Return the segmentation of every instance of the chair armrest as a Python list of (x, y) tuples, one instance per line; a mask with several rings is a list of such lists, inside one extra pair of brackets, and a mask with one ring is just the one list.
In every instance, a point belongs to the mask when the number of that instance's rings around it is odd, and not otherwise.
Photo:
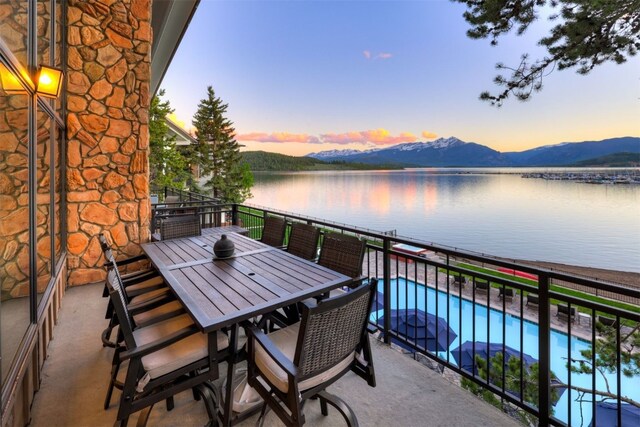
[[(116, 260), (116, 262), (119, 267), (122, 266), (141, 261), (148, 261), (148, 257), (143, 254), (136, 256), (119, 260)], [(110, 262), (106, 261), (102, 266), (106, 268), (111, 266), (112, 265)]]
[(122, 266), (141, 261), (148, 261), (148, 257), (146, 255), (142, 254), (140, 255), (128, 258), (122, 260), (118, 260), (116, 261), (119, 266)]
[(263, 332), (254, 325), (251, 325), (246, 329), (249, 334), (248, 337), (249, 340), (253, 339), (259, 343), (267, 354), (275, 361), (277, 365), (283, 369), (289, 376), (295, 376), (297, 372), (297, 369), (291, 360), (284, 355)]
[(364, 275), (361, 275), (353, 279), (352, 282), (349, 284), (347, 285), (351, 288), (355, 288), (361, 285), (363, 281), (368, 279), (368, 277)]
[(133, 349), (125, 351), (120, 355), (121, 360), (127, 360), (131, 358), (138, 358), (150, 354), (167, 347), (181, 340), (197, 333), (200, 333), (198, 327), (194, 324), (191, 325), (159, 339), (155, 341)]
[(156, 269), (150, 269), (148, 270), (137, 271), (131, 273), (121, 274), (122, 281), (125, 287), (135, 283), (141, 281), (157, 276), (159, 273)]
[(129, 277), (125, 280), (123, 280), (125, 287), (126, 287), (140, 283), (160, 275), (158, 271), (154, 270), (150, 270), (152, 271), (145, 272), (135, 276)]
[(183, 306), (175, 310), (158, 316), (146, 322), (136, 323), (136, 328), (141, 328), (155, 324), (178, 316), (187, 313)]
[(135, 304), (131, 304), (127, 305), (127, 309), (131, 315), (135, 315), (148, 310), (158, 307), (174, 300), (173, 295), (169, 293), (157, 297), (147, 301), (142, 302)]
[[(125, 287), (125, 291), (128, 298), (132, 298), (139, 295), (144, 294), (148, 292), (156, 290), (161, 289), (167, 286), (165, 282), (163, 281), (155, 285), (149, 286), (148, 286), (142, 289), (130, 289), (127, 287)], [(132, 286), (136, 283), (131, 283)]]

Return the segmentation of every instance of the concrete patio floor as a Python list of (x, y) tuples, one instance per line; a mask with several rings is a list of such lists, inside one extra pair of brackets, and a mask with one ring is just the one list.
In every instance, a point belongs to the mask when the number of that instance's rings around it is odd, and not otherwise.
[[(105, 412), (102, 406), (107, 387), (113, 349), (101, 346), (100, 333), (107, 323), (104, 316), (107, 300), (102, 298), (102, 285), (90, 285), (69, 289), (64, 297), (60, 317), (43, 371), (41, 385), (33, 404), (32, 426), (110, 426), (114, 424), (120, 393), (114, 392), (111, 408)], [(516, 426), (521, 424), (444, 378), (434, 371), (376, 340), (372, 340), (377, 381), (377, 387), (372, 388), (351, 372), (330, 387), (329, 391), (343, 398), (354, 410), (361, 426)], [(208, 421), (203, 402), (194, 401), (190, 392), (185, 392), (175, 397), (175, 409), (167, 413), (164, 402), (154, 406), (148, 426), (203, 426)], [(308, 426), (343, 426), (345, 422), (336, 411), (330, 408), (328, 417), (321, 416), (318, 402), (311, 401), (304, 407)], [(265, 426), (282, 425), (273, 413), (268, 413)], [(239, 425), (246, 426), (255, 425), (257, 415)], [(136, 422), (135, 414), (130, 420), (130, 425)]]

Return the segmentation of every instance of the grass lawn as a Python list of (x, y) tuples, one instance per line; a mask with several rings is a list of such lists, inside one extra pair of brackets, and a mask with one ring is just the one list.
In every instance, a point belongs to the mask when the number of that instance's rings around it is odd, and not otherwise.
[[(636, 313), (640, 313), (640, 307), (625, 303), (602, 298), (594, 295), (562, 287), (555, 285), (551, 285), (551, 290), (561, 294), (578, 298), (608, 306), (625, 310)], [(505, 279), (524, 284), (537, 287), (537, 281), (489, 269), (466, 263), (458, 263), (456, 266), (497, 278)], [(552, 304), (565, 303), (563, 301), (552, 299)], [(590, 309), (582, 308), (579, 311), (590, 313)], [(492, 284), (492, 287), (497, 288), (502, 286), (498, 284)], [(472, 278), (470, 275), (464, 275), (468, 280)], [(446, 270), (441, 269), (441, 271), (446, 273)]]

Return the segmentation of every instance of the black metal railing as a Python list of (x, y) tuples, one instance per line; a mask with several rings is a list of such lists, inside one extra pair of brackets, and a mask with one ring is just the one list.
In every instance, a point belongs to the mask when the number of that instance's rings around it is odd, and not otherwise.
[[(378, 329), (380, 338), (456, 372), (462, 385), (506, 410), (514, 411), (538, 425), (588, 425), (596, 411), (606, 411), (601, 406), (603, 401), (615, 403), (613, 417), (621, 426), (623, 410), (629, 405), (640, 406), (637, 383), (640, 376), (640, 357), (632, 342), (640, 326), (640, 290), (629, 287), (507, 261), (489, 256), (297, 214), (248, 205), (220, 204), (205, 201), (153, 207), (154, 223), (166, 217), (185, 214), (179, 210), (193, 209), (201, 216), (203, 228), (227, 224), (242, 225), (253, 239), (260, 239), (265, 215), (284, 217), (289, 225), (296, 222), (312, 224), (326, 231), (352, 234), (368, 241), (363, 268), (365, 276), (380, 278), (370, 323)], [(612, 298), (606, 299), (595, 295), (597, 291)], [(424, 322), (425, 326), (416, 327), (417, 322)]]
[(160, 231), (160, 222), (171, 217), (195, 215), (199, 217), (202, 228), (208, 228), (234, 224), (233, 217), (234, 205), (208, 201), (187, 201), (189, 200), (167, 203), (165, 202), (151, 205), (151, 216), (150, 227), (152, 236)]
[[(619, 285), (516, 263), (480, 254), (296, 214), (241, 204), (237, 209), (237, 221), (256, 239), (261, 237), (263, 220), (266, 215), (282, 216), (288, 223), (301, 222), (315, 225), (323, 230), (353, 234), (367, 240), (364, 275), (381, 278), (371, 320), (385, 342), (393, 343), (433, 360), (459, 374), (463, 385), (481, 395), (490, 390), (497, 406), (514, 408), (541, 425), (571, 425), (588, 424), (602, 401), (617, 402), (617, 412), (612, 416), (622, 421), (623, 405), (638, 404), (640, 397), (633, 395), (632, 384), (640, 379), (640, 365), (624, 366), (623, 359), (634, 349), (622, 340), (634, 331), (638, 333), (640, 322), (640, 290)], [(428, 326), (430, 314), (440, 317), (431, 338), (424, 338), (420, 329), (398, 321), (398, 316), (418, 318), (424, 312)], [(614, 342), (608, 348), (599, 348), (606, 339)], [(471, 366), (462, 360), (471, 352)], [(625, 369), (633, 371), (631, 379), (624, 376)], [(602, 322), (614, 322), (608, 331)], [(597, 297), (596, 293), (614, 298), (608, 299)], [(441, 324), (452, 328), (439, 328)]]

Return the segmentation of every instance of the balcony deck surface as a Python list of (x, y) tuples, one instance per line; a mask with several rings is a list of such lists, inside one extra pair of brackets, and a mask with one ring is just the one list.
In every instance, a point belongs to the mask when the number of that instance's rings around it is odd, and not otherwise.
[[(54, 340), (50, 343), (48, 357), (44, 367), (40, 389), (34, 398), (31, 426), (110, 426), (114, 424), (120, 394), (116, 389), (110, 410), (105, 411), (102, 406), (107, 386), (113, 350), (101, 346), (100, 333), (107, 323), (104, 316), (107, 300), (101, 297), (102, 285), (89, 285), (69, 289), (64, 297), (59, 322), (54, 331)], [(329, 391), (343, 398), (354, 410), (361, 426), (515, 426), (520, 424), (495, 408), (482, 401), (423, 365), (377, 341), (372, 339), (377, 381), (377, 388), (372, 388), (351, 372), (330, 387)], [(192, 400), (191, 392), (185, 392), (175, 397), (175, 409), (168, 413), (163, 402), (154, 406), (148, 426), (202, 426), (208, 422), (203, 403)], [(305, 406), (306, 426), (344, 426), (344, 422), (336, 410), (329, 409), (329, 416), (322, 417), (317, 401), (311, 401)], [(265, 426), (281, 425), (274, 413), (268, 413)], [(254, 416), (240, 425), (253, 427), (258, 417)], [(136, 422), (137, 414), (130, 419), (130, 425)]]

